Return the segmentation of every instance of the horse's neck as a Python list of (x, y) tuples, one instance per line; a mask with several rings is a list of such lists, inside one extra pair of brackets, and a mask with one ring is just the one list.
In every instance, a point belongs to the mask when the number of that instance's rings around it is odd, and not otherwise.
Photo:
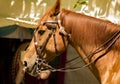
[[(79, 50), (83, 50), (84, 54), (87, 54), (92, 51), (88, 51), (91, 50), (93, 50), (96, 46), (97, 44), (96, 45), (95, 40), (99, 37), (97, 36), (102, 34), (101, 33), (100, 31), (102, 31), (98, 25), (99, 28), (95, 28), (98, 29), (99, 32), (96, 32), (98, 31), (93, 28), (88, 26), (91, 26), (90, 22), (91, 24), (91, 22), (86, 21), (88, 20), (83, 20), (87, 18), (86, 17), (78, 14), (72, 13), (68, 13), (67, 15), (63, 14), (64, 15), (62, 19), (62, 26), (64, 26), (66, 32), (71, 34), (71, 40), (73, 44), (76, 48), (78, 52), (83, 53)], [(101, 37), (103, 36), (98, 36)], [(91, 49), (92, 47), (93, 49)]]
[[(108, 22), (97, 19), (83, 15), (72, 12), (66, 11), (62, 13), (63, 17), (62, 15), (62, 26), (66, 27), (65, 28), (65, 30), (66, 32), (71, 34), (71, 40), (73, 44), (78, 52), (83, 54), (83, 58), (86, 54), (87, 55), (97, 48), (99, 46), (109, 39), (117, 30), (114, 29), (117, 29), (112, 27), (116, 26), (112, 24)], [(109, 25), (107, 24), (109, 23)]]
[[(90, 21), (86, 21), (90, 19), (84, 20), (86, 19), (86, 17), (84, 18), (81, 17), (81, 18), (75, 16), (71, 16), (70, 14), (66, 16), (65, 15), (63, 19), (64, 21), (63, 25), (65, 28), (66, 32), (71, 34), (71, 35), (70, 39), (72, 44), (77, 51), (82, 57), (86, 63), (89, 63), (91, 60), (86, 57), (89, 55), (89, 54), (100, 46), (115, 34), (115, 32), (120, 31), (120, 27), (109, 22), (104, 21), (92, 18), (91, 19), (96, 20), (92, 22), (92, 20)], [(120, 60), (119, 53), (120, 55), (119, 50), (120, 50), (118, 46), (115, 50), (116, 45), (117, 47), (120, 42), (119, 38), (117, 41), (117, 44), (115, 40), (114, 48), (112, 45), (112, 48), (110, 52), (108, 53), (103, 57), (99, 59), (99, 63), (97, 60), (97, 64), (92, 66), (93, 65), (89, 66), (93, 68), (89, 68), (92, 70), (96, 77), (98, 77), (98, 72), (99, 72), (101, 80), (105, 82), (105, 84), (108, 83), (105, 81), (110, 80), (108, 79), (113, 76), (111, 75), (116, 72), (112, 71), (114, 72), (110, 71), (112, 72), (108, 71), (112, 69), (114, 70), (118, 70), (117, 74), (118, 73), (120, 73), (119, 70), (120, 66), (118, 66), (118, 68), (113, 69), (112, 67), (115, 65), (117, 65), (116, 61)], [(99, 52), (97, 55), (95, 53), (94, 57), (99, 56)], [(101, 48), (103, 48), (109, 45), (106, 45)], [(106, 77), (106, 80), (103, 78)], [(113, 57), (116, 56), (118, 57)], [(113, 62), (114, 59), (114, 64)], [(112, 66), (107, 66), (110, 65)], [(108, 59), (109, 57), (109, 61)], [(73, 18), (70, 18), (71, 17)], [(96, 68), (98, 69), (95, 69)]]
[(62, 20), (63, 20), (63, 24), (62, 25), (64, 26), (67, 33), (71, 33), (71, 38), (72, 42), (76, 49), (81, 55), (83, 58), (90, 53), (104, 42), (113, 35), (114, 32), (110, 33), (112, 32), (109, 32), (109, 30), (105, 28), (108, 26), (108, 25), (102, 21), (97, 19), (93, 18), (78, 14), (71, 12), (73, 13), (69, 12), (71, 13), (67, 13), (67, 15), (63, 14), (64, 16)]
[[(119, 63), (120, 57), (120, 48), (119, 43), (120, 45), (120, 39), (116, 39), (117, 36), (120, 35), (120, 33), (115, 36), (111, 41), (113, 42), (113, 46), (111, 48), (110, 46), (110, 51), (105, 53), (104, 54), (104, 49), (110, 45), (108, 44), (104, 44), (106, 45), (102, 46), (103, 52), (100, 51), (99, 53), (93, 55), (92, 58), (90, 59), (87, 58), (88, 55), (99, 47), (105, 42), (110, 39), (113, 35), (120, 31), (120, 26), (118, 26), (109, 22), (104, 21), (89, 17), (88, 18), (84, 16), (83, 18), (81, 15), (73, 13), (74, 12), (70, 13), (67, 12), (62, 19), (63, 21), (62, 26), (64, 26), (67, 33), (71, 34), (70, 39), (73, 46), (77, 51), (86, 63), (90, 63), (91, 60), (92, 59), (93, 62), (94, 57), (101, 57), (97, 60), (95, 60), (96, 62), (90, 65), (90, 69), (97, 78), (101, 80), (101, 84), (120, 84), (120, 79), (119, 81), (120, 75), (120, 61)], [(101, 56), (102, 54), (102, 58)], [(113, 41), (114, 40), (116, 41)]]

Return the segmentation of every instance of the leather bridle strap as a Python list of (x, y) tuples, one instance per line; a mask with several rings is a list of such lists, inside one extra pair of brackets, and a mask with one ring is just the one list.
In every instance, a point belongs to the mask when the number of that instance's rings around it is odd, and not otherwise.
[(46, 61), (47, 60), (43, 58), (43, 56), (42, 52), (45, 48), (50, 38), (53, 34), (54, 30), (51, 30), (50, 33), (49, 33), (47, 38), (41, 48), (38, 46), (38, 42), (37, 42), (35, 34), (37, 30), (37, 28), (34, 32), (34, 36), (33, 34), (34, 38), (34, 43), (36, 51), (37, 57), (35, 63), (30, 70), (27, 71), (31, 73), (33, 72), (36, 73), (41, 73), (39, 72), (44, 71), (42, 70), (46, 68), (37, 68), (40, 67), (42, 65), (47, 68), (54, 69), (49, 65), (48, 64)]
[[(100, 58), (106, 54), (110, 48), (116, 41), (120, 36), (120, 31), (117, 32), (109, 39), (100, 46), (97, 48), (91, 53), (87, 56), (85, 56), (87, 57), (83, 59), (92, 58), (95, 54), (99, 53), (101, 54), (97, 57), (99, 58), (94, 59), (96, 60), (91, 61), (87, 64), (79, 67), (72, 67), (74, 68), (68, 67), (56, 69), (47, 64), (48, 68), (49, 67), (48, 71), (49, 70), (52, 72), (60, 71), (61, 72), (66, 72), (79, 70), (90, 65), (91, 64), (95, 62)], [(53, 31), (52, 31), (46, 40), (46, 42), (44, 44), (43, 50), (44, 49), (46, 45), (48, 40), (50, 39), (47, 39), (51, 37), (52, 34), (54, 38), (54, 43), (55, 41), (54, 45), (56, 46), (55, 36), (54, 35)], [(56, 21), (51, 22), (47, 21), (45, 22), (56, 24), (58, 24), (58, 22)], [(36, 49), (37, 53), (39, 50), (38, 49), (38, 45), (36, 45)], [(104, 46), (107, 44), (108, 45), (105, 49)], [(33, 37), (36, 39), (35, 36)], [(42, 51), (41, 49), (40, 53)], [(36, 43), (37, 41), (34, 42)], [(45, 64), (46, 66), (46, 63)]]
[(53, 31), (49, 31), (51, 32), (49, 33), (47, 38), (41, 48), (38, 46), (38, 43), (36, 39), (35, 33), (36, 31), (34, 33), (34, 41), (36, 52), (40, 59), (41, 57), (43, 59), (41, 55), (42, 55), (42, 52), (45, 48), (48, 42), (48, 41), (53, 34)]
[[(74, 68), (69, 67), (57, 69), (51, 70), (52, 72), (61, 71), (59, 72), (64, 72), (75, 71), (88, 66), (93, 63), (96, 63), (98, 59), (100, 59), (102, 57), (109, 51), (110, 47), (112, 47), (112, 46), (120, 36), (120, 31), (117, 31), (114, 35), (100, 46), (97, 48), (91, 53), (87, 56), (86, 57), (86, 58), (83, 59), (87, 59), (88, 57), (91, 58), (95, 55), (95, 54), (100, 53), (100, 54), (95, 60), (91, 61), (87, 64), (83, 66), (77, 67), (72, 67)], [(107, 44), (108, 46), (106, 48), (102, 48)], [(72, 59), (72, 61), (73, 61), (73, 60)]]

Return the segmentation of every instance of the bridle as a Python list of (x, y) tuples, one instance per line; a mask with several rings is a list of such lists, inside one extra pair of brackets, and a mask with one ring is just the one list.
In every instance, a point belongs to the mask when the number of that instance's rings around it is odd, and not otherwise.
[[(34, 40), (34, 44), (37, 56), (36, 60), (34, 64), (31, 68), (29, 67), (27, 67), (27, 63), (28, 62), (24, 61), (24, 65), (25, 69), (29, 74), (33, 76), (37, 76), (37, 74), (38, 74), (45, 71), (45, 70), (49, 70), (53, 72), (57, 71), (58, 70), (54, 68), (50, 65), (48, 63), (46, 60), (46, 59), (43, 58), (43, 55), (45, 54), (42, 53), (44, 50), (48, 42), (51, 37), (52, 36), (53, 36), (54, 42), (55, 53), (58, 54), (58, 51), (56, 47), (56, 42), (55, 35), (56, 27), (58, 26), (59, 27), (58, 21), (54, 20), (50, 20), (46, 21), (42, 24), (39, 26), (46, 26), (50, 31), (50, 32), (47, 37), (45, 41), (42, 46), (38, 46), (38, 44), (37, 39), (35, 34), (38, 30), (38, 28), (35, 29), (33, 34)], [(68, 38), (68, 35), (65, 36)]]
[[(38, 46), (38, 43), (36, 39), (35, 33), (37, 30), (37, 28), (34, 32), (34, 43), (37, 55), (36, 61), (35, 62), (32, 68), (31, 69), (27, 69), (28, 72), (32, 74), (38, 74), (45, 71), (46, 70), (50, 70), (52, 72), (60, 71), (61, 72), (75, 71), (84, 68), (82, 67), (86, 67), (93, 63), (94, 63), (100, 58), (105, 55), (116, 41), (120, 36), (120, 31), (117, 32), (109, 39), (100, 46), (97, 48), (87, 56), (83, 59), (92, 58), (95, 54), (100, 53), (100, 55), (93, 61), (92, 61), (85, 65), (79, 67), (75, 67), (71, 68), (71, 67), (60, 68), (58, 69), (54, 68), (45, 61), (47, 60), (43, 58), (42, 53), (42, 52), (45, 48), (47, 44), (47, 43), (53, 34), (54, 42), (54, 46), (57, 54), (56, 42), (55, 35), (56, 27), (58, 26), (60, 29), (59, 21), (55, 20), (48, 20), (46, 21), (41, 25), (44, 25), (48, 27), (48, 29), (52, 30), (51, 31), (46, 39), (46, 40), (41, 48)], [(68, 61), (71, 62), (79, 58), (80, 56), (77, 57), (70, 60)], [(68, 38), (69, 41), (69, 34), (64, 35)], [(108, 45), (105, 49), (104, 46), (107, 44)], [(26, 62), (25, 64), (24, 62), (24, 66), (27, 66)], [(52, 25), (49, 25), (49, 23), (52, 24)], [(80, 62), (83, 60), (78, 61)], [(53, 25), (54, 23), (56, 25)]]
[[(28, 62), (24, 61), (24, 66), (25, 66), (28, 73), (34, 76), (35, 76), (43, 71), (50, 69), (48, 70), (54, 70), (54, 68), (47, 63), (46, 59), (43, 58), (43, 55), (45, 54), (42, 53), (46, 46), (48, 42), (52, 35), (53, 35), (54, 41), (54, 46), (56, 54), (57, 54), (58, 50), (57, 52), (56, 44), (55, 33), (56, 29), (56, 25), (53, 24), (57, 24), (56, 23), (51, 21), (52, 22), (46, 22), (48, 21), (44, 22), (44, 23), (40, 25), (43, 26), (48, 26), (46, 27), (50, 30), (50, 34), (49, 32), (48, 36), (45, 41), (41, 47), (38, 46), (38, 44), (35, 34), (37, 32), (38, 28), (37, 27), (34, 31), (33, 38), (34, 36), (34, 43), (37, 56), (36, 60), (33, 66), (30, 68), (27, 67), (27, 63)], [(52, 25), (48, 24), (51, 23)]]

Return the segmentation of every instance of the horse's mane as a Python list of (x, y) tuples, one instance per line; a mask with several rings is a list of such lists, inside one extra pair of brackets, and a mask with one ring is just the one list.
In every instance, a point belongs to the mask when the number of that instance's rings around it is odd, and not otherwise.
[[(83, 23), (87, 23), (88, 26), (87, 27), (95, 27), (98, 28), (98, 27), (102, 29), (107, 28), (108, 25), (111, 25), (113, 30), (113, 29), (119, 26), (116, 24), (113, 23), (107, 20), (104, 20), (104, 19), (99, 19), (91, 16), (88, 16), (83, 14), (80, 14), (80, 13), (75, 13), (76, 12), (70, 11), (70, 10), (63, 9), (61, 10), (62, 11), (61, 16), (63, 16), (64, 19), (66, 17), (67, 19), (69, 18), (69, 19), (73, 19), (71, 20), (71, 23), (73, 23), (76, 22), (76, 24), (78, 24), (83, 22)], [(69, 17), (70, 16), (70, 17)], [(68, 18), (67, 17), (68, 17)]]

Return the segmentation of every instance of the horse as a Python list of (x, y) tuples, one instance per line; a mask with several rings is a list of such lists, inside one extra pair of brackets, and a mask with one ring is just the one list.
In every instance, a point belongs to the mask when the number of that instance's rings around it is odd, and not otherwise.
[[(30, 75), (34, 76), (38, 76), (43, 79), (47, 79), (51, 72), (58, 71), (65, 71), (75, 69), (73, 70), (77, 70), (80, 68), (74, 68), (68, 69), (70, 68), (64, 68), (56, 69), (49, 65), (49, 62), (55, 58), (58, 55), (62, 53), (67, 49), (68, 45), (72, 45), (73, 47), (78, 53), (82, 58), (86, 64), (86, 65), (82, 67), (88, 66), (89, 68), (95, 76), (100, 82), (102, 84), (120, 84), (120, 61), (119, 63), (120, 57), (120, 30), (120, 26), (109, 21), (100, 19), (82, 14), (78, 13), (65, 9), (60, 9), (60, 0), (56, 0), (56, 2), (54, 6), (47, 12), (45, 14), (42, 19), (38, 22), (38, 27), (35, 31), (32, 40), (23, 57), (21, 65), (24, 70), (24, 72), (28, 72)], [(23, 70), (20, 70), (18, 76), (21, 74), (24, 75)], [(22, 78), (20, 80), (16, 79), (19, 83)]]

